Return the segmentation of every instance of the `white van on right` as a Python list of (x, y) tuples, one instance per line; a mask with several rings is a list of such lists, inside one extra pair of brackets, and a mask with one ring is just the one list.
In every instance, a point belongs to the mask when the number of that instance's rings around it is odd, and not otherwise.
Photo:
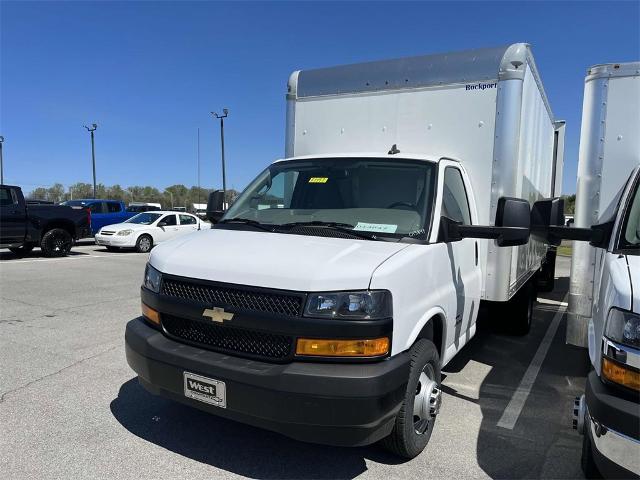
[(635, 63), (598, 65), (590, 68), (586, 77), (579, 159), (575, 223), (577, 229), (592, 228), (590, 244), (575, 241), (573, 250), (567, 326), (567, 343), (588, 347), (590, 360), (594, 368), (588, 376), (584, 395), (577, 399), (574, 410), (574, 427), (583, 435), (582, 468), (587, 478), (640, 478), (640, 196), (638, 189), (640, 176), (640, 61)]

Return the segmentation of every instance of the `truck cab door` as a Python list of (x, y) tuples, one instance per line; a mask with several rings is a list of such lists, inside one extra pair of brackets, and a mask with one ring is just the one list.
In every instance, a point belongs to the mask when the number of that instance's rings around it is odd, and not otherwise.
[[(475, 324), (480, 301), (482, 277), (479, 262), (479, 240), (472, 238), (464, 238), (459, 241), (447, 243), (447, 251), (450, 260), (451, 278), (446, 280), (451, 282), (455, 289), (456, 295), (455, 303), (450, 310), (455, 314), (453, 342), (459, 350), (471, 337), (470, 329)], [(441, 216), (446, 216), (465, 225), (472, 225), (477, 221), (474, 204), (470, 203), (470, 193), (467, 188), (466, 175), (454, 164), (445, 164), (443, 174)]]
[(9, 244), (20, 243), (24, 241), (26, 230), (26, 213), (24, 204), (21, 205), (15, 191), (10, 187), (2, 186), (0, 189), (0, 244)]

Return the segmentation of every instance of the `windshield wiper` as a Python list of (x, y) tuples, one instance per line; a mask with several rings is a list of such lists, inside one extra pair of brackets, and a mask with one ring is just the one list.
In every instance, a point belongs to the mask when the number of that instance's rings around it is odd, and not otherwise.
[(218, 224), (224, 224), (235, 223), (249, 225), (265, 231), (273, 232), (273, 228), (272, 228), (257, 221), (245, 218), (239, 217), (234, 217), (236, 218), (225, 219), (218, 222)]
[(355, 226), (347, 223), (319, 221), (315, 221), (286, 223), (286, 224), (275, 225), (276, 228), (289, 228), (302, 227), (306, 226), (326, 228), (345, 233), (361, 238), (371, 240), (386, 241), (386, 239), (379, 237), (373, 233), (367, 233), (353, 230)]

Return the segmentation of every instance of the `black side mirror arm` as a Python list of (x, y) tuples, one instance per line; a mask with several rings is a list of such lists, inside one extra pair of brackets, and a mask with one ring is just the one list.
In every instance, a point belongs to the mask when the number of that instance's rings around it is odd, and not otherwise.
[(524, 238), (528, 239), (529, 229), (522, 227), (502, 227), (490, 226), (464, 225), (447, 217), (441, 217), (438, 241), (448, 243), (462, 240), (464, 238), (494, 239), (499, 247), (515, 246), (528, 243), (522, 239)]
[(556, 246), (560, 245), (562, 240), (587, 241), (595, 248), (607, 248), (613, 231), (615, 221), (611, 220), (603, 223), (594, 225), (589, 228), (583, 228), (560, 226), (538, 226), (533, 228), (537, 234), (543, 237), (552, 245)]

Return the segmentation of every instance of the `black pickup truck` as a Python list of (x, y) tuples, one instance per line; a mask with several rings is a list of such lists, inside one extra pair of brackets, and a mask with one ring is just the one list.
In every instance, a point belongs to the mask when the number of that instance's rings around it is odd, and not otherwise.
[(35, 247), (40, 246), (44, 256), (51, 257), (64, 256), (68, 254), (75, 240), (86, 237), (91, 235), (91, 220), (89, 210), (67, 206), (27, 203), (19, 186), (0, 185), (0, 248), (8, 248), (15, 254), (19, 255), (27, 253)]

